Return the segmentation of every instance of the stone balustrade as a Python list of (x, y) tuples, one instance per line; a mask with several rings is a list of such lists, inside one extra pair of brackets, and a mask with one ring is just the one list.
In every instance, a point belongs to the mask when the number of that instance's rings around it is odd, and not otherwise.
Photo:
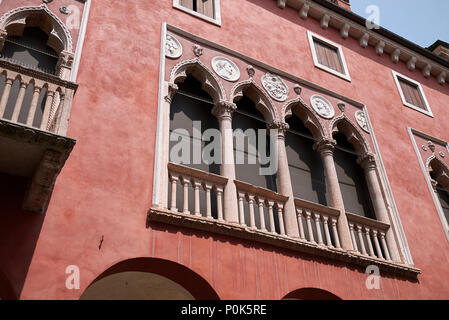
[(354, 249), (362, 255), (389, 261), (391, 261), (390, 249), (388, 246), (386, 239), (386, 234), (390, 227), (388, 224), (350, 213), (346, 213), (348, 218), (349, 228)]
[(337, 226), (338, 222), (338, 218), (340, 214), (339, 210), (296, 198), (295, 203), (299, 231), (301, 240), (306, 241), (312, 244), (317, 244), (320, 246), (331, 248), (341, 249), (340, 239)]
[(223, 214), (223, 191), (228, 179), (217, 175), (188, 167), (178, 164), (168, 163), (170, 189), (169, 210), (176, 212), (181, 212), (185, 214), (191, 214), (198, 217), (204, 217), (220, 221), (224, 221)]
[(284, 236), (286, 235), (284, 219), (284, 206), (288, 198), (270, 190), (239, 181), (234, 181), (237, 189), (239, 209), (239, 221), (240, 225), (245, 226), (265, 232), (269, 232), (274, 234), (278, 234)]
[(62, 135), (66, 134), (73, 96), (77, 88), (77, 84), (63, 80), (56, 76), (39, 71), (30, 69), (0, 59), (0, 118), (16, 123)]

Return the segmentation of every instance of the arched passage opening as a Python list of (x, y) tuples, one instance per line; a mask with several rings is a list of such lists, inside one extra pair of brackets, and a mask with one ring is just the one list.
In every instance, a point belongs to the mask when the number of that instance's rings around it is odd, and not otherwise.
[(171, 261), (154, 258), (135, 258), (118, 263), (105, 271), (90, 284), (79, 299), (86, 300), (196, 300), (219, 300), (218, 295), (205, 279), (187, 267)]
[(287, 294), (282, 300), (341, 300), (341, 298), (340, 298), (334, 294), (328, 291), (316, 288), (302, 288), (293, 291)]

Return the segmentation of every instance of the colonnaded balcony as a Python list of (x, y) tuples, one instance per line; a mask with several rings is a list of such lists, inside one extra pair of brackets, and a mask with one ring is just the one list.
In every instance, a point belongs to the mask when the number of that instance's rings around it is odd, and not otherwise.
[(38, 212), (44, 212), (56, 179), (76, 141), (65, 136), (67, 129), (72, 99), (77, 87), (75, 83), (63, 80), (59, 77), (37, 69), (29, 68), (0, 58), (0, 172), (12, 176), (30, 177), (31, 182), (23, 203), (23, 210)]
[[(363, 104), (232, 51), (223, 52), (222, 47), (203, 47), (198, 37), (191, 39), (189, 33), (170, 26), (166, 38), (166, 53), (164, 59), (164, 79), (161, 83), (153, 203), (148, 213), (148, 227), (154, 222), (210, 232), (307, 254), (363, 267), (378, 265), (381, 270), (416, 279), (420, 271), (414, 266), (370, 122), (366, 108)], [(180, 50), (191, 47), (193, 51)]]

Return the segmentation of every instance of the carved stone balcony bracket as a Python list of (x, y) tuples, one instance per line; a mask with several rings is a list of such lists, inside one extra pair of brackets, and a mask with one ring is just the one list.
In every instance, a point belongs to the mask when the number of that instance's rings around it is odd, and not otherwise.
[(394, 274), (416, 280), (421, 271), (418, 269), (407, 265), (390, 262), (357, 253), (334, 248), (325, 247), (318, 244), (313, 244), (299, 239), (263, 231), (229, 222), (215, 220), (210, 218), (194, 216), (190, 214), (185, 214), (158, 208), (151, 208), (147, 214), (147, 228), (149, 228), (153, 222), (171, 225), (224, 235), (269, 245), (303, 253), (322, 258), (331, 259), (338, 261), (365, 268), (370, 265), (375, 265), (379, 267), (382, 272)]
[(25, 176), (31, 179), (23, 204), (24, 210), (40, 213), (44, 213), (45, 211), (57, 177), (76, 142), (74, 139), (62, 136), (5, 120), (0, 120), (0, 171), (12, 175)]

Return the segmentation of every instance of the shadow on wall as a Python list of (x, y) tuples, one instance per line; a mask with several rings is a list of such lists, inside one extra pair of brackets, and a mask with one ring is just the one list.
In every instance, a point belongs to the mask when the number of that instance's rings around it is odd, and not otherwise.
[(81, 300), (220, 300), (217, 294), (207, 281), (190, 269), (184, 266), (174, 262), (166, 260), (154, 258), (136, 258), (123, 261), (116, 264), (105, 271), (93, 281), (80, 297)]
[(0, 298), (10, 300), (19, 299), (21, 294), (36, 245), (38, 239), (40, 234), (45, 215), (41, 214), (33, 213), (22, 210), (23, 199), (29, 182), (27, 178), (0, 174), (0, 203), (2, 204), (0, 208)]

